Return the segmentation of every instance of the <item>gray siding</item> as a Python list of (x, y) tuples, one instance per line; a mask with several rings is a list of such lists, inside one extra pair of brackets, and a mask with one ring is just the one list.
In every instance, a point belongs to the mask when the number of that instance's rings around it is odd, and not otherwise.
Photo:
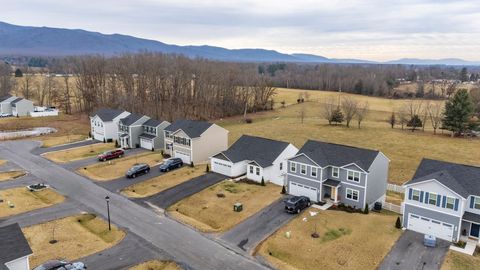
[(158, 150), (163, 149), (165, 144), (164, 139), (165, 132), (164, 131), (165, 128), (170, 125), (170, 123), (165, 121), (155, 128), (157, 128), (157, 136), (154, 140), (154, 146), (155, 150)]
[(289, 160), (300, 163), (308, 164), (309, 165), (316, 166), (311, 160), (303, 155), (298, 155), (300, 156), (294, 157), (290, 159)]
[[(339, 202), (359, 209), (363, 209), (365, 205), (365, 200), (364, 202), (365, 194), (365, 189), (361, 187), (357, 186), (350, 185), (346, 182), (342, 182), (341, 186), (338, 189), (338, 194)], [(359, 192), (359, 196), (358, 201), (351, 200), (346, 198), (346, 192), (347, 188), (360, 191)]]
[(136, 148), (140, 143), (140, 141), (139, 137), (143, 132), (143, 127), (141, 126), (132, 126), (128, 129), (130, 129), (130, 133), (129, 131), (130, 137), (130, 147), (132, 148)]
[(381, 197), (385, 196), (386, 192), (387, 185), (389, 164), (389, 160), (382, 155), (383, 154), (378, 154), (376, 158), (372, 164), (369, 171), (367, 182), (367, 197), (366, 201), (370, 206)]
[[(320, 181), (321, 179), (320, 175), (321, 173), (321, 169), (317, 167), (317, 177), (311, 176), (312, 169), (312, 166), (308, 164), (302, 163), (295, 163), (296, 165), (296, 170), (295, 172), (291, 171), (291, 160), (289, 160), (288, 163), (288, 173), (302, 177), (303, 177), (317, 181)], [(306, 166), (306, 174), (301, 174), (300, 170), (301, 164), (307, 165)]]

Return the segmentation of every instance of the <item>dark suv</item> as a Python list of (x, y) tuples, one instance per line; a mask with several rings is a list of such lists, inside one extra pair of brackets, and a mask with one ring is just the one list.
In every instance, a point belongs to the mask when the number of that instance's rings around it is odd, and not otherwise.
[(171, 158), (167, 160), (159, 167), (161, 172), (164, 172), (169, 171), (174, 169), (179, 168), (183, 166), (183, 162), (182, 159), (178, 158)]
[(132, 167), (127, 171), (126, 176), (128, 178), (134, 178), (140, 175), (149, 173), (150, 169), (150, 167), (148, 164), (142, 163), (141, 164), (137, 164)]
[(309, 198), (305, 196), (294, 196), (284, 201), (285, 205), (285, 208), (286, 212), (291, 213), (299, 213), (304, 209), (310, 206), (311, 202)]
[(107, 151), (97, 156), (99, 161), (104, 161), (116, 158), (119, 158), (123, 156), (124, 154), (124, 150), (120, 149), (116, 149), (116, 150)]

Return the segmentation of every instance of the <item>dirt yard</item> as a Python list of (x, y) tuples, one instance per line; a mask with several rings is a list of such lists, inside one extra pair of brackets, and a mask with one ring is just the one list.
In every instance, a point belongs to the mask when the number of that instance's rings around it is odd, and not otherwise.
[(447, 255), (441, 268), (441, 270), (480, 270), (480, 252), (478, 247), (473, 256), (467, 255), (452, 251), (448, 251)]
[[(22, 229), (33, 251), (33, 255), (30, 258), (30, 265), (34, 267), (47, 260), (60, 258), (68, 260), (73, 260), (90, 255), (109, 248), (120, 242), (125, 237), (125, 232), (119, 230), (116, 226), (112, 226), (112, 230), (108, 231), (108, 224), (103, 220), (91, 214), (82, 214), (84, 215), (72, 216), (33, 226)], [(58, 242), (54, 244), (48, 243), (53, 238)]]
[[(8, 189), (4, 190), (0, 190), (0, 199), (4, 200), (0, 204), (0, 218), (3, 217), (14, 215), (30, 211), (41, 208), (47, 207), (63, 202), (65, 198), (51, 189), (45, 189), (41, 191), (33, 192), (29, 191), (24, 187), (19, 187), (17, 188)], [(14, 208), (10, 207), (10, 205), (14, 205)]]
[(11, 180), (17, 178), (18, 178), (25, 175), (26, 173), (23, 171), (8, 171), (4, 172), (0, 172), (0, 182), (3, 181)]
[[(168, 209), (169, 214), (182, 221), (195, 227), (201, 231), (208, 232), (219, 232), (228, 230), (270, 204), (281, 197), (281, 187), (273, 184), (262, 185), (243, 182), (235, 182), (227, 180), (202, 191), (175, 204)], [(243, 203), (243, 212), (233, 212), (233, 205), (238, 202)], [(225, 197), (219, 197), (218, 194), (223, 194)]]
[(58, 163), (65, 163), (97, 156), (97, 155), (106, 151), (115, 149), (115, 145), (112, 143), (98, 143), (95, 144), (58, 151), (45, 153), (43, 156), (48, 159)]
[(181, 270), (181, 269), (175, 262), (167, 261), (162, 261), (155, 260), (151, 261), (148, 261), (133, 267), (129, 268), (129, 270)]
[(401, 205), (401, 202), (402, 204), (404, 198), (404, 194), (402, 193), (395, 192), (391, 191), (387, 191), (386, 196), (386, 201), (397, 205)]

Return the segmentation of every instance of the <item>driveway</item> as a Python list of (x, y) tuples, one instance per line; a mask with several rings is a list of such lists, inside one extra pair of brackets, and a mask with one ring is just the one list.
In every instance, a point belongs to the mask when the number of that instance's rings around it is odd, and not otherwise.
[(449, 248), (450, 243), (446, 241), (437, 239), (437, 247), (433, 248), (425, 247), (423, 244), (423, 239), (424, 235), (412, 231), (406, 230), (402, 235), (379, 267), (380, 270), (404, 270), (411, 269), (434, 270), (440, 269), (446, 254)]
[(56, 146), (45, 148), (37, 148), (33, 149), (32, 153), (39, 155), (45, 153), (54, 151), (58, 151), (73, 148), (83, 146), (85, 146), (98, 143), (102, 143), (102, 142), (95, 140), (82, 140), (84, 141), (75, 142), (67, 144)]
[(220, 182), (226, 178), (226, 176), (211, 172), (206, 174), (199, 176), (166, 190), (151, 196), (145, 198), (139, 199), (133, 199), (136, 201), (142, 203), (148, 202), (149, 203), (157, 206), (163, 209), (167, 208), (179, 201), (196, 193), (208, 187)]
[(296, 215), (289, 214), (284, 211), (283, 197), (263, 209), (262, 210), (225, 233), (221, 237), (221, 239), (234, 245), (245, 251), (251, 252), (259, 243), (268, 237), (296, 216)]
[(131, 178), (123, 177), (108, 181), (93, 181), (97, 184), (113, 192), (118, 192), (124, 188), (134, 184), (142, 182), (147, 180), (161, 175), (165, 173), (164, 172), (160, 172), (159, 167), (161, 165), (157, 165), (152, 167), (149, 173), (144, 175), (138, 176), (135, 178)]
[[(65, 168), (70, 170), (74, 170), (78, 168), (85, 167), (99, 162), (97, 158), (98, 157), (92, 157), (88, 158), (65, 163), (58, 164), (61, 166)], [(124, 158), (125, 157), (127, 157), (148, 151), (148, 150), (141, 148), (136, 148), (134, 149), (129, 149), (125, 150)]]

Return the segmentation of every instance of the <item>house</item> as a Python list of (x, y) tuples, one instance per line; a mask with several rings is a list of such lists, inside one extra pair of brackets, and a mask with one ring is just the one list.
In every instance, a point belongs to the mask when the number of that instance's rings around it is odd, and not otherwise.
[(144, 131), (143, 124), (147, 122), (150, 118), (147, 116), (133, 113), (122, 119), (121, 118), (118, 124), (118, 135), (120, 147), (125, 149), (132, 148), (136, 148), (140, 147), (140, 136)]
[(171, 124), (166, 121), (159, 121), (154, 119), (150, 119), (142, 124), (143, 129), (143, 133), (139, 135), (140, 141), (140, 147), (150, 150), (154, 150), (163, 149), (164, 145), (164, 129)]
[(0, 270), (30, 270), (29, 258), (33, 253), (18, 223), (16, 223), (11, 225), (0, 227)]
[(231, 146), (226, 150), (216, 155), (211, 158), (211, 165), (212, 171), (231, 177), (235, 177), (246, 174), (248, 179), (260, 182), (263, 178), (265, 182), (271, 182), (281, 186), (285, 185), (286, 164), (286, 160), (292, 157), (297, 153), (298, 149), (290, 143), (259, 137), (243, 135)]
[(217, 125), (203, 121), (185, 120), (176, 120), (169, 126), (165, 128), (165, 150), (173, 157), (181, 158), (184, 163), (190, 164), (191, 162), (196, 163), (207, 161), (214, 155), (227, 149), (228, 147), (228, 131), (225, 129)]
[(403, 226), (407, 229), (417, 232), (436, 236), (438, 238), (454, 242), (458, 241), (463, 237), (473, 238), (478, 241), (480, 229), (480, 167), (471, 166), (429, 159), (423, 159), (417, 169), (412, 179), (404, 184), (405, 190), (405, 197), (403, 205)]
[(301, 195), (309, 197), (312, 201), (317, 202), (322, 201), (337, 204), (342, 203), (357, 208), (362, 209), (368, 204), (371, 208), (375, 202), (380, 202), (384, 203), (387, 183), (389, 164), (390, 161), (382, 152), (378, 151), (318, 141), (308, 140), (302, 148), (298, 151), (297, 155), (288, 160), (288, 169), (286, 182), (288, 193), (294, 195)]
[(126, 111), (108, 108), (102, 108), (90, 115), (91, 129), (91, 136), (93, 139), (105, 142), (109, 141), (118, 140), (118, 124), (121, 119), (126, 117), (131, 114)]
[(34, 109), (33, 102), (29, 100), (13, 96), (7, 95), (8, 96), (1, 97), (0, 100), (0, 114), (5, 115), (22, 116), (26, 116), (35, 110)]

